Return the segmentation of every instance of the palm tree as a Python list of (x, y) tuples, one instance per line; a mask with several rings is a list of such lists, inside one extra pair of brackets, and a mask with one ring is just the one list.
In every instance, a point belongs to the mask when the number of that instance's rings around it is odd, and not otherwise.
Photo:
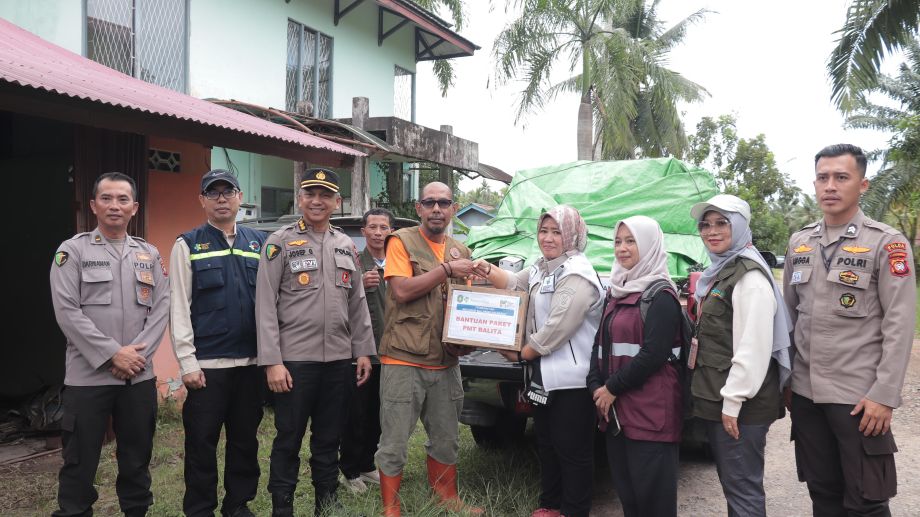
[(895, 133), (888, 148), (874, 153), (883, 159), (883, 167), (872, 179), (869, 190), (862, 199), (862, 207), (870, 217), (881, 220), (888, 216), (894, 219), (901, 230), (913, 240), (917, 234), (917, 215), (920, 210), (920, 121), (920, 39), (916, 36), (905, 43), (906, 62), (900, 65), (898, 76), (893, 78), (882, 74), (878, 76), (876, 87), (869, 91), (884, 94), (891, 102), (886, 105), (873, 104), (864, 96), (856, 99), (854, 112), (846, 121), (847, 127), (876, 129)]
[[(454, 25), (454, 29), (458, 32), (463, 29), (466, 19), (463, 8), (463, 0), (414, 0), (416, 4), (425, 9), (432, 12), (436, 12), (443, 8), (449, 12)], [(451, 61), (447, 58), (433, 61), (432, 68), (433, 72), (438, 81), (442, 96), (446, 96), (447, 91), (454, 83), (455, 76)]]
[[(682, 41), (689, 26), (704, 17), (707, 11), (697, 11), (666, 31), (657, 16), (657, 0), (519, 0), (515, 4), (522, 13), (500, 33), (495, 42), (496, 76), (501, 83), (522, 74), (525, 85), (518, 106), (516, 122), (532, 111), (541, 108), (561, 92), (577, 92), (581, 95), (577, 131), (578, 159), (593, 159), (596, 155), (606, 159), (632, 158), (640, 154), (646, 156), (681, 155), (686, 147), (686, 136), (675, 105), (679, 100), (697, 101), (706, 93), (705, 89), (663, 66), (669, 51)], [(549, 78), (553, 67), (566, 62), (572, 77), (553, 85)]]
[(832, 83), (832, 99), (838, 108), (845, 112), (851, 111), (864, 91), (874, 87), (879, 75), (879, 67), (884, 54), (905, 46), (917, 33), (920, 22), (920, 3), (916, 0), (854, 0), (848, 9), (845, 25), (837, 32), (841, 35), (827, 63), (828, 73)]

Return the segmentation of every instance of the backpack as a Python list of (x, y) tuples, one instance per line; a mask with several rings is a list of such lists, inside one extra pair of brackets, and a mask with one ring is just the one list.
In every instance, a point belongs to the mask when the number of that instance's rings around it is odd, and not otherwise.
[[(672, 353), (667, 361), (676, 368), (682, 393), (683, 416), (686, 420), (692, 417), (692, 396), (690, 390), (693, 370), (688, 365), (691, 348), (691, 343), (694, 333), (692, 324), (686, 310), (681, 306), (680, 341), (680, 353), (679, 358)], [(679, 297), (667, 280), (659, 279), (649, 285), (642, 294), (639, 302), (641, 319), (644, 325), (649, 308), (654, 298), (662, 291), (666, 291), (679, 303)]]

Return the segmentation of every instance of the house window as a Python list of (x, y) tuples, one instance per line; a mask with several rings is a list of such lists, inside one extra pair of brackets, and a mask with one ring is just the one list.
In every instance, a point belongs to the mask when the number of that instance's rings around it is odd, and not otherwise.
[(294, 205), (294, 191), (290, 189), (263, 186), (261, 189), (262, 200), (261, 209), (261, 217), (281, 217), (279, 216), (293, 213)]
[(415, 75), (414, 73), (399, 66), (395, 66), (394, 83), (394, 116), (413, 122), (415, 122)]
[(331, 37), (310, 29), (290, 19), (288, 25), (288, 46), (286, 76), (286, 110), (293, 112), (304, 111), (307, 115), (319, 118), (331, 118), (332, 82), (332, 51), (333, 41)]
[(86, 0), (86, 50), (88, 58), (133, 77), (180, 92), (187, 92), (187, 0)]

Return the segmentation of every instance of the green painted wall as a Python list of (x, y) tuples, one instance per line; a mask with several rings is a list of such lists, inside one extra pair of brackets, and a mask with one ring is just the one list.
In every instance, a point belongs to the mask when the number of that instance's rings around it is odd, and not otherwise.
[(46, 40), (80, 55), (84, 54), (84, 38), (83, 33), (84, 27), (83, 0), (2, 0), (0, 4), (0, 17), (29, 31)]
[(287, 22), (291, 19), (333, 38), (333, 62), (332, 83), (333, 118), (351, 117), (352, 98), (358, 96), (369, 97), (371, 116), (391, 116), (393, 109), (394, 64), (414, 72), (414, 32), (408, 24), (386, 40), (381, 48), (377, 46), (377, 10), (375, 2), (364, 2), (341, 20), (338, 26), (333, 25), (333, 0), (293, 0), (289, 3), (279, 0), (193, 0), (190, 6), (190, 91), (193, 96), (243, 100), (259, 105), (283, 108), (285, 104), (285, 72), (287, 53)]

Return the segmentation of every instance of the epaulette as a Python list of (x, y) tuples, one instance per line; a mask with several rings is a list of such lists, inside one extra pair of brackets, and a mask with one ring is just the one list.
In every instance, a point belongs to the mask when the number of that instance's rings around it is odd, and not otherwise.
[(799, 231), (800, 231), (816, 227), (820, 222), (821, 221), (816, 221), (802, 227)]
[(345, 233), (343, 229), (340, 227), (332, 225), (329, 225), (330, 230), (332, 231), (336, 231), (340, 233)]
[(76, 240), (83, 237), (87, 237), (93, 232), (82, 232), (75, 235), (69, 239), (67, 240)]
[(868, 218), (863, 221), (864, 226), (876, 229), (881, 231), (889, 235), (901, 235), (901, 232), (887, 224)]

